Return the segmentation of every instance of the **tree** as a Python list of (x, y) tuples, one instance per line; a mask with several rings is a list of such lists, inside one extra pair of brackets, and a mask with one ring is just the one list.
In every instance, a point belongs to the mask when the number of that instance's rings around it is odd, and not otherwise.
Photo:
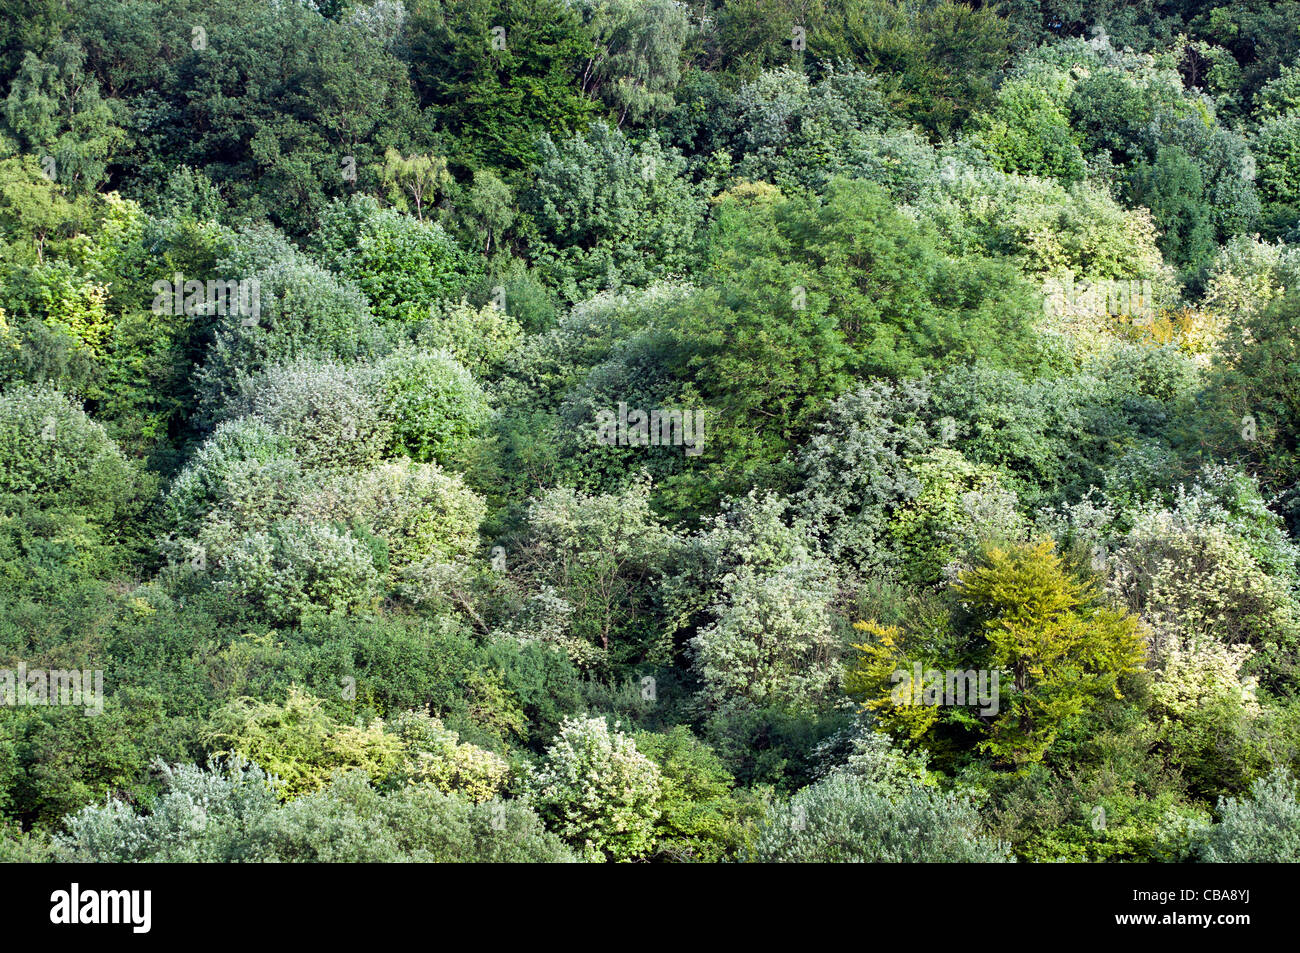
[(499, 243), (502, 235), (515, 220), (514, 197), (509, 187), (490, 170), (481, 169), (474, 172), (473, 183), (466, 197), (467, 212), (475, 223), (480, 237), (484, 242), (484, 254), (491, 254), (494, 238)]
[(1009, 703), (991, 727), (982, 747), (1002, 759), (1018, 762), (1039, 760), (1050, 745), (1064, 720), (1081, 711), (1086, 700), (1108, 693), (1118, 696), (1119, 677), (1136, 669), (1144, 658), (1139, 620), (1123, 612), (1094, 606), (1095, 594), (1087, 585), (1071, 577), (1048, 542), (1003, 549), (987, 548), (983, 563), (960, 575), (953, 591), (969, 606), (972, 635), (986, 643), (988, 667), (1007, 671), (1011, 678)]
[(619, 127), (627, 118), (636, 124), (672, 105), (672, 94), (680, 78), (680, 60), (688, 32), (687, 12), (681, 5), (665, 0), (630, 2), (626, 0), (584, 0), (579, 6), (583, 21), (594, 41), (594, 49), (584, 66), (581, 79), (584, 93), (601, 95), (617, 113)]
[(1005, 83), (999, 90), (996, 105), (990, 112), (978, 114), (974, 121), (976, 128), (975, 139), (992, 155), (997, 166), (1004, 171), (1056, 178), (1068, 182), (1084, 178), (1084, 159), (1065, 112), (1049, 93), (1027, 79)]
[(820, 198), (784, 197), (767, 186), (738, 190), (720, 203), (711, 241), (711, 253), (701, 292), (670, 312), (663, 321), (670, 346), (665, 357), (668, 370), (715, 421), (701, 464), (680, 477), (681, 496), (697, 504), (778, 480), (788, 451), (806, 440), (830, 400), (849, 389), (853, 376), (912, 377), (945, 363), (964, 362), (979, 356), (1005, 366), (1034, 365), (1037, 347), (1028, 331), (1031, 309), (1023, 283), (1004, 264), (973, 256), (959, 260), (944, 253), (936, 236), (899, 213), (891, 199), (875, 185), (838, 178)]
[[(297, 235), (309, 234), (328, 201), (359, 189), (374, 188), (388, 148), (406, 151), (417, 113), (408, 69), (369, 32), (327, 19), (310, 6), (291, 2), (273, 7), (239, 0), (222, 5), (222, 15), (210, 19), (204, 49), (184, 49), (176, 66), (176, 84), (168, 92), (170, 119), (149, 146), (205, 171), (222, 188), (236, 207), (255, 217), (268, 218)], [(182, 137), (171, 135), (174, 128), (193, 128), (195, 135)]]
[(445, 351), (423, 351), (408, 347), (394, 351), (375, 366), (383, 414), (391, 424), (393, 437), (391, 451), (421, 462), (435, 460), (444, 465), (462, 462), (472, 443), (480, 437), (491, 413), (486, 396), (471, 374)]
[(421, 98), (450, 138), (446, 154), (459, 175), (485, 168), (509, 174), (533, 164), (540, 135), (567, 137), (580, 129), (595, 107), (579, 90), (577, 81), (581, 63), (591, 55), (592, 43), (573, 7), (558, 0), (434, 0), (416, 5), (408, 22), (412, 77)]
[(29, 250), (37, 263), (43, 263), (48, 252), (58, 256), (67, 248), (67, 242), (89, 227), (95, 210), (96, 200), (92, 195), (69, 196), (65, 188), (55, 184), (45, 174), (36, 156), (0, 158), (0, 223), (8, 245), (3, 254), (6, 261), (23, 261)]
[(277, 782), (257, 766), (233, 759), (199, 768), (190, 764), (159, 765), (164, 789), (138, 812), (119, 799), (87, 806), (66, 819), (66, 828), (52, 846), (58, 860), (78, 862), (376, 862), (571, 862), (577, 859), (556, 836), (544, 830), (537, 816), (520, 802), (494, 800), (479, 804), (442, 792), (430, 784), (414, 784), (387, 792), (376, 789), (359, 770), (341, 776), (323, 789), (282, 804), (276, 797)]
[(380, 209), (375, 199), (356, 194), (349, 202), (335, 201), (323, 211), (314, 242), (325, 265), (365, 294), (376, 317), (390, 322), (423, 320), (433, 305), (461, 297), (470, 279), (477, 274), (478, 264), (439, 223), (417, 219), (395, 209)]
[(597, 122), (585, 133), (557, 143), (548, 136), (540, 141), (534, 182), (519, 201), (536, 234), (529, 248), (545, 279), (567, 300), (574, 301), (598, 291), (644, 286), (657, 278), (688, 273), (698, 250), (698, 234), (705, 210), (700, 196), (685, 176), (685, 163), (675, 151), (663, 148), (653, 136), (637, 146), (618, 130)]
[(425, 205), (431, 205), (439, 192), (445, 192), (453, 181), (443, 157), (430, 155), (414, 155), (405, 157), (395, 149), (390, 148), (385, 155), (380, 181), (388, 190), (389, 201), (401, 208), (406, 209), (406, 196), (414, 203), (417, 219), (423, 223)]
[(85, 69), (85, 52), (77, 43), (58, 41), (43, 59), (30, 52), (25, 55), (20, 71), (11, 86), (4, 110), (5, 122), (26, 149), (54, 163), (45, 170), (50, 179), (65, 184), (73, 195), (94, 192), (104, 181), (115, 151), (126, 138), (115, 109), (116, 101), (101, 98), (98, 81)]
[(807, 38), (809, 51), (823, 67), (844, 60), (883, 78), (886, 95), (893, 107), (926, 130), (935, 141), (950, 135), (963, 127), (972, 114), (986, 107), (992, 101), (994, 76), (1007, 58), (1010, 37), (1004, 21), (992, 8), (974, 8), (947, 0), (915, 8), (897, 0), (849, 0), (843, 3), (818, 4), (811, 12)]
[[(649, 486), (643, 482), (617, 494), (588, 495), (563, 486), (544, 493), (530, 503), (522, 531), (509, 547), (508, 572), (525, 592), (551, 591), (566, 604), (567, 612), (561, 646), (575, 663), (591, 665), (599, 669), (645, 661), (666, 661), (672, 652), (662, 635), (662, 613), (654, 589), (674, 540), (651, 511)], [(524, 626), (519, 635), (537, 637)]]
[(99, 423), (90, 419), (76, 402), (50, 388), (19, 386), (6, 389), (0, 397), (0, 485), (5, 495), (29, 495), (39, 506), (80, 512), (107, 528), (131, 512), (142, 485), (139, 474)]
[(1167, 259), (1180, 266), (1184, 273), (1195, 276), (1207, 265), (1215, 250), (1213, 228), (1210, 211), (1203, 198), (1204, 186), (1200, 170), (1180, 148), (1171, 146), (1159, 150), (1154, 165), (1141, 164), (1134, 169), (1130, 181), (1130, 189), (1135, 201), (1151, 209), (1155, 223), (1162, 231), (1159, 244)]
[(1300, 477), (1300, 409), (1296, 378), (1300, 357), (1297, 347), (1297, 329), (1300, 325), (1300, 296), (1290, 293), (1272, 303), (1240, 314), (1228, 327), (1222, 351), (1216, 358), (1213, 379), (1213, 402), (1202, 416), (1206, 422), (1202, 439), (1227, 452), (1240, 455), (1258, 476), (1265, 487), (1275, 492), (1289, 492)]
[(217, 591), (276, 625), (294, 625), (311, 613), (338, 614), (372, 612), (382, 594), (380, 574), (367, 541), (329, 526), (291, 520), (275, 522), (268, 530), (250, 533), (238, 540), (222, 555), (214, 584)]
[(237, 237), (229, 254), (217, 263), (217, 274), (244, 283), (247, 301), (256, 303), (257, 315), (248, 307), (228, 309), (226, 314), (199, 318), (211, 328), (212, 339), (198, 372), (199, 420), (208, 424), (220, 418), (224, 404), (238, 393), (242, 381), (276, 364), (297, 358), (328, 358), (351, 360), (376, 354), (382, 346), (382, 336), (364, 294), (352, 282), (337, 277), (288, 244), (281, 236), (265, 230), (250, 229)]
[(715, 753), (695, 737), (687, 727), (678, 725), (666, 732), (638, 732), (635, 737), (636, 747), (658, 766), (661, 774), (660, 816), (656, 824), (656, 858), (672, 861), (717, 862), (734, 857), (759, 812), (758, 804), (733, 791), (734, 779)]
[[(1022, 765), (1039, 762), (1070, 722), (1106, 696), (1119, 697), (1120, 678), (1136, 670), (1144, 658), (1141, 623), (1135, 616), (1099, 605), (1097, 592), (1067, 569), (1049, 541), (1007, 547), (986, 546), (979, 562), (959, 575), (950, 588), (960, 608), (950, 623), (923, 620), (915, 631), (869, 622), (858, 624), (871, 637), (855, 647), (860, 654), (844, 680), (849, 691), (895, 730), (917, 738), (974, 734), (978, 748), (1003, 763)], [(975, 688), (967, 676), (959, 699), (948, 681), (954, 671), (982, 677), (978, 707), (970, 696)], [(912, 673), (920, 665), (924, 682), (917, 684)]]

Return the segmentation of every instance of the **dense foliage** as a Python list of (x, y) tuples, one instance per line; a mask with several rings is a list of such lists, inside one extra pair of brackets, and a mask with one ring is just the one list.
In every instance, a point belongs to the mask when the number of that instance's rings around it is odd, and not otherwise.
[(0, 859), (87, 861), (1293, 861), (1300, 850), (1300, 43), (1293, 0), (1206, 4), (821, 0), (72, 0), (10, 4), (0, 37)]

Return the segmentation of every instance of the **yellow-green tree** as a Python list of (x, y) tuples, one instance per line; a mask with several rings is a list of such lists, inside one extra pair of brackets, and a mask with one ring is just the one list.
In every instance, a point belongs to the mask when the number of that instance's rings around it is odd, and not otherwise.
[[(1108, 694), (1119, 697), (1119, 679), (1144, 661), (1144, 642), (1138, 617), (1102, 605), (1096, 590), (1065, 567), (1050, 541), (1006, 547), (986, 546), (974, 566), (961, 574), (949, 588), (956, 603), (952, 633), (935, 634), (932, 623), (899, 627), (863, 622), (855, 626), (867, 636), (856, 648), (860, 655), (845, 676), (845, 687), (893, 733), (933, 745), (975, 731), (977, 749), (1001, 763), (1018, 766), (1041, 761), (1067, 720), (1082, 713), (1093, 700)], [(979, 670), (983, 686), (994, 685), (995, 704), (956, 703), (944, 693), (949, 675)], [(945, 680), (936, 692), (919, 690), (912, 682), (914, 667), (920, 665), (926, 687)]]
[(970, 613), (971, 635), (986, 644), (986, 665), (1009, 674), (1012, 681), (980, 747), (1002, 761), (1020, 764), (1041, 760), (1065, 720), (1083, 711), (1088, 700), (1109, 693), (1119, 698), (1119, 677), (1137, 668), (1145, 656), (1139, 618), (1098, 604), (1096, 590), (1067, 571), (1050, 540), (1006, 548), (986, 547), (978, 564), (960, 576), (953, 588)]

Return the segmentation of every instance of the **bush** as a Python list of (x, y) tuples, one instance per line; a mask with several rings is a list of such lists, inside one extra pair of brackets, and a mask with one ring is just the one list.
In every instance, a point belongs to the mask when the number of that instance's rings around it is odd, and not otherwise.
[(638, 732), (635, 737), (636, 747), (657, 765), (661, 774), (660, 814), (656, 826), (656, 857), (671, 861), (715, 862), (734, 857), (759, 812), (758, 803), (733, 793), (734, 779), (715, 753), (682, 725), (666, 732)]
[(489, 418), (490, 410), (487, 399), (471, 374), (446, 352), (427, 352), (405, 348), (387, 357), (377, 365), (380, 398), (385, 414), (392, 424), (393, 438), (390, 451), (421, 462), (436, 460), (445, 466), (461, 461), (472, 441), (480, 435)]
[(1280, 767), (1267, 777), (1256, 780), (1249, 798), (1226, 798), (1217, 807), (1222, 821), (1206, 830), (1199, 846), (1199, 859), (1205, 862), (1232, 863), (1300, 863), (1300, 804), (1297, 800), (1296, 778)]
[(236, 603), (250, 605), (276, 624), (294, 624), (310, 612), (339, 613), (372, 609), (380, 596), (380, 574), (371, 551), (361, 539), (327, 526), (288, 520), (275, 523), (268, 531), (251, 533), (238, 540), (223, 556), (215, 584), (218, 590), (229, 595)]
[(485, 380), (496, 377), (507, 357), (520, 345), (524, 330), (511, 314), (510, 288), (502, 285), (505, 297), (504, 311), (491, 303), (477, 309), (464, 300), (447, 306), (417, 331), (416, 342), (422, 349), (446, 351), (478, 379)]
[(684, 162), (674, 150), (665, 150), (654, 137), (636, 146), (619, 130), (597, 122), (586, 133), (557, 144), (548, 136), (540, 141), (535, 183), (519, 200), (539, 236), (532, 251), (542, 273), (564, 298), (572, 302), (598, 291), (643, 286), (661, 277), (685, 274), (692, 266), (704, 213), (704, 203), (684, 175)]
[(900, 798), (889, 798), (868, 782), (848, 774), (838, 774), (802, 790), (788, 802), (773, 809), (750, 847), (741, 856), (747, 862), (928, 863), (996, 863), (1010, 861), (1009, 847), (982, 834), (976, 808), (959, 797), (924, 788), (914, 788)]
[(192, 765), (160, 766), (165, 790), (139, 814), (121, 800), (88, 806), (66, 820), (66, 831), (56, 837), (52, 852), (55, 859), (72, 862), (402, 862), (548, 863), (574, 861), (574, 855), (520, 802), (499, 801), (475, 804), (418, 783), (385, 794), (373, 788), (360, 771), (338, 777), (325, 789), (282, 805), (276, 797), (276, 784), (260, 768), (237, 760), (203, 770)]
[[(259, 316), (232, 314), (216, 318), (213, 339), (199, 374), (199, 419), (205, 423), (218, 419), (226, 402), (239, 391), (240, 381), (281, 362), (308, 357), (350, 360), (371, 355), (383, 348), (383, 341), (363, 294), (353, 285), (343, 282), (280, 240), (260, 236), (240, 236), (240, 242), (255, 242), (256, 248), (237, 248), (231, 257), (219, 263), (218, 272), (235, 280), (258, 282)], [(269, 241), (271, 247), (264, 252), (261, 246)]]
[(590, 859), (629, 860), (643, 857), (653, 850), (662, 787), (661, 773), (655, 764), (638, 751), (633, 739), (611, 728), (603, 717), (566, 719), (540, 765), (531, 770), (525, 782), (526, 794), (547, 827)]
[(386, 542), (388, 567), (395, 571), (427, 561), (449, 563), (466, 559), (478, 548), (478, 528), (485, 511), (483, 501), (466, 486), (461, 476), (441, 469), (436, 463), (415, 463), (406, 459), (387, 461), (361, 473), (342, 473), (323, 480), (318, 488), (304, 494), (296, 510), (307, 519), (325, 522), (359, 524)]
[(404, 759), (402, 739), (383, 730), (383, 722), (375, 721), (365, 726), (338, 723), (323, 710), (323, 701), (292, 688), (284, 704), (245, 698), (233, 699), (213, 714), (203, 732), (206, 744), (217, 755), (255, 762), (277, 780), (277, 793), (286, 799), (324, 788), (336, 772), (361, 769), (371, 780), (383, 782), (398, 771)]
[(5, 493), (30, 495), (44, 507), (78, 509), (100, 524), (110, 523), (124, 513), (140, 487), (136, 472), (101, 425), (91, 420), (75, 402), (51, 389), (17, 385), (0, 395), (0, 485)]
[(401, 741), (405, 749), (406, 762), (398, 773), (398, 780), (419, 784), (428, 784), (445, 793), (456, 793), (476, 803), (481, 803), (501, 792), (509, 778), (509, 766), (504, 758), (494, 753), (461, 741), (457, 733), (443, 727), (441, 721), (422, 712), (409, 711), (403, 713), (389, 723), (388, 729)]
[(376, 462), (391, 442), (391, 425), (381, 414), (372, 371), (364, 365), (345, 365), (332, 361), (299, 359), (272, 367), (239, 383), (239, 395), (228, 404), (225, 412), (231, 416), (250, 414), (284, 439), (305, 467), (336, 469), (361, 469)]
[(418, 220), (395, 209), (380, 209), (374, 198), (356, 194), (347, 202), (337, 200), (324, 210), (316, 237), (325, 264), (363, 291), (377, 317), (385, 321), (421, 319), (427, 315), (430, 305), (459, 296), (477, 265), (437, 223)]

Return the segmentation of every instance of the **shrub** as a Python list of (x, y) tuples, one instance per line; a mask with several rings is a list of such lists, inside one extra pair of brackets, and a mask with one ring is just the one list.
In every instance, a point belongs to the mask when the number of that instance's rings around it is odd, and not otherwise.
[(270, 368), (239, 383), (239, 394), (227, 406), (226, 413), (232, 416), (252, 414), (285, 441), (305, 467), (339, 469), (360, 469), (375, 463), (391, 441), (391, 425), (382, 417), (372, 373), (366, 366), (310, 359), (298, 359)]
[(435, 460), (444, 465), (460, 461), (472, 441), (479, 436), (490, 415), (487, 399), (471, 374), (446, 352), (426, 352), (408, 348), (391, 354), (377, 365), (380, 400), (393, 429), (393, 439), (390, 451), (421, 462)]
[(672, 861), (716, 862), (734, 857), (759, 809), (754, 801), (747, 802), (733, 791), (734, 779), (715, 753), (683, 726), (677, 726), (665, 733), (638, 732), (635, 737), (636, 747), (658, 766), (661, 777), (660, 814), (656, 824), (656, 857)]
[(959, 863), (994, 863), (1010, 861), (1009, 847), (982, 834), (975, 807), (958, 797), (925, 788), (913, 788), (900, 798), (889, 798), (865, 780), (846, 774), (838, 774), (802, 790), (788, 802), (773, 808), (751, 847), (742, 852), (743, 859), (752, 862)]
[(452, 562), (466, 558), (478, 547), (478, 528), (485, 511), (484, 502), (466, 486), (460, 474), (448, 472), (434, 463), (415, 463), (405, 458), (386, 462), (360, 473), (343, 473), (328, 478), (298, 501), (297, 512), (307, 519), (345, 524), (351, 521), (360, 524), (387, 543), (387, 562), (394, 572), (425, 561)]
[(376, 200), (366, 195), (354, 195), (349, 201), (335, 200), (322, 214), (316, 242), (328, 267), (363, 290), (377, 318), (389, 321), (424, 317), (430, 304), (458, 296), (475, 267), (472, 260), (437, 222), (419, 220), (394, 208), (380, 209)]
[(442, 309), (440, 313), (420, 327), (416, 335), (416, 342), (422, 349), (446, 351), (477, 378), (484, 380), (496, 377), (507, 357), (522, 343), (523, 329), (511, 314), (509, 288), (505, 288), (505, 309), (499, 309), (494, 302), (476, 309), (463, 299)]
[(1218, 806), (1221, 822), (1207, 829), (1199, 846), (1199, 858), (1205, 862), (1232, 863), (1300, 863), (1300, 804), (1297, 800), (1297, 785), (1293, 776), (1284, 769), (1278, 768), (1270, 775), (1255, 782), (1249, 798), (1226, 798)]
[(400, 739), (405, 749), (405, 763), (398, 773), (398, 779), (409, 783), (428, 784), (445, 793), (456, 793), (476, 803), (484, 802), (501, 792), (509, 778), (509, 766), (505, 759), (495, 753), (461, 741), (457, 733), (443, 727), (442, 721), (423, 712), (407, 711), (389, 722), (388, 730)]
[(402, 764), (403, 746), (399, 737), (386, 733), (378, 720), (366, 726), (338, 723), (323, 711), (323, 701), (292, 688), (284, 704), (247, 698), (233, 699), (213, 714), (203, 732), (206, 744), (220, 756), (233, 756), (256, 763), (279, 781), (278, 793), (288, 799), (323, 788), (336, 772), (361, 769), (371, 780), (382, 781), (394, 774)]
[(88, 806), (66, 819), (66, 830), (56, 837), (51, 853), (57, 860), (82, 862), (416, 862), (544, 863), (576, 860), (556, 836), (545, 831), (536, 815), (518, 801), (493, 801), (478, 805), (423, 784), (412, 784), (386, 794), (375, 789), (360, 771), (340, 776), (324, 789), (281, 805), (275, 794), (275, 784), (260, 768), (236, 760), (202, 770), (192, 765), (161, 766), (164, 792), (138, 813), (121, 800)]
[(0, 394), (0, 485), (6, 493), (31, 495), (43, 506), (81, 509), (96, 522), (109, 523), (122, 513), (138, 491), (138, 475), (101, 425), (91, 420), (75, 402), (52, 389), (17, 385)]
[[(258, 281), (259, 314), (254, 317), (237, 313), (216, 318), (213, 339), (199, 374), (199, 419), (208, 423), (218, 419), (227, 400), (238, 393), (240, 381), (276, 364), (302, 357), (350, 360), (375, 354), (382, 346), (382, 339), (363, 294), (353, 285), (343, 282), (280, 240), (264, 253), (259, 249), (237, 249), (230, 258), (219, 263), (219, 273), (241, 281)], [(257, 243), (268, 241), (267, 236), (258, 236)]]
[(638, 751), (633, 739), (609, 727), (605, 718), (566, 719), (540, 765), (532, 769), (524, 783), (529, 799), (547, 826), (590, 859), (631, 860), (645, 856), (653, 849), (662, 788), (661, 773), (654, 763)]
[(311, 612), (340, 613), (372, 608), (380, 595), (380, 577), (372, 552), (361, 539), (327, 526), (288, 520), (275, 523), (268, 531), (249, 533), (233, 545), (223, 556), (215, 586), (234, 600), (253, 607), (277, 624), (293, 624)]

